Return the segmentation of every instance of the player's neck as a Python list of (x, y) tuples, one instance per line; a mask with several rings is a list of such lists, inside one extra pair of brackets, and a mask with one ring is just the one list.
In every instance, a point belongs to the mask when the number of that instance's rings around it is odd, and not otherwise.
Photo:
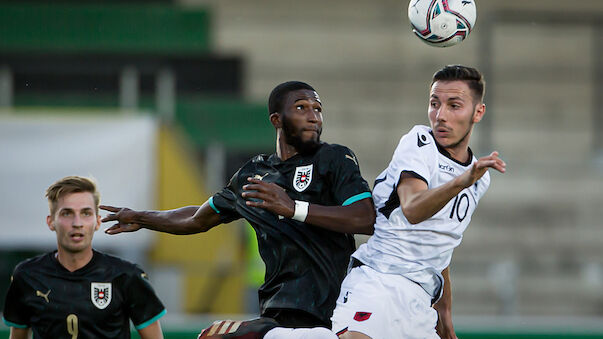
[(73, 253), (59, 248), (56, 254), (56, 258), (61, 265), (66, 269), (71, 272), (78, 270), (86, 265), (92, 260), (93, 254), (92, 248), (79, 252)]
[(444, 150), (448, 152), (450, 157), (455, 160), (461, 163), (464, 163), (468, 161), (469, 155), (469, 149), (467, 143), (465, 143), (462, 145), (458, 144), (451, 147), (443, 147)]
[(283, 135), (283, 130), (278, 128), (277, 132), (276, 149), (277, 156), (282, 160), (280, 161), (285, 161), (293, 156), (298, 153), (296, 149), (285, 141), (285, 139)]

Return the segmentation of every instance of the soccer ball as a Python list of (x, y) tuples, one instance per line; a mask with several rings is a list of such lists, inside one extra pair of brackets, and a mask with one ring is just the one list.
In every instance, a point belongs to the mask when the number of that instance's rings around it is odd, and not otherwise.
[(473, 28), (476, 20), (476, 5), (474, 0), (411, 0), (408, 9), (408, 16), (414, 32), (422, 41), (430, 45), (440, 47), (446, 47), (458, 44), (466, 38)]

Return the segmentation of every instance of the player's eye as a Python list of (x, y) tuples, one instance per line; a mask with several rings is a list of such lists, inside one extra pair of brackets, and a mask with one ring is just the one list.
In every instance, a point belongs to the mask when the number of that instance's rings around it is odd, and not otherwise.
[(303, 110), (304, 106), (302, 105), (297, 105), (296, 108), (298, 110)]
[(64, 210), (60, 212), (60, 215), (64, 217), (71, 215), (71, 211), (67, 210)]

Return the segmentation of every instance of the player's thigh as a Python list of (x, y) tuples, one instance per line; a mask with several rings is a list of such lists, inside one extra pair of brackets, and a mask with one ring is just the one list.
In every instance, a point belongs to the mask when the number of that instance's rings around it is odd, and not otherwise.
[[(383, 283), (380, 274), (367, 266), (359, 266), (351, 270), (344, 280), (342, 284), (339, 297), (332, 318), (332, 330), (342, 338), (375, 338), (386, 337), (383, 328), (388, 326), (391, 322), (390, 312), (392, 296), (389, 291)], [(367, 337), (357, 335), (362, 334)]]
[(399, 275), (380, 273), (367, 266), (361, 266), (352, 270), (344, 280), (332, 319), (333, 323), (333, 331), (341, 335), (347, 332), (359, 332), (373, 339), (390, 338), (437, 338), (435, 331), (437, 319), (437, 313), (431, 306), (431, 297), (417, 284)]

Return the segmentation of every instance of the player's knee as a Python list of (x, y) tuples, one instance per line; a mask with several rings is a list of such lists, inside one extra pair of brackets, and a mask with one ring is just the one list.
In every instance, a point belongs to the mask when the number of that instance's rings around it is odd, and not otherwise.
[(339, 336), (339, 339), (370, 339), (372, 338), (362, 333), (353, 331), (347, 331)]

